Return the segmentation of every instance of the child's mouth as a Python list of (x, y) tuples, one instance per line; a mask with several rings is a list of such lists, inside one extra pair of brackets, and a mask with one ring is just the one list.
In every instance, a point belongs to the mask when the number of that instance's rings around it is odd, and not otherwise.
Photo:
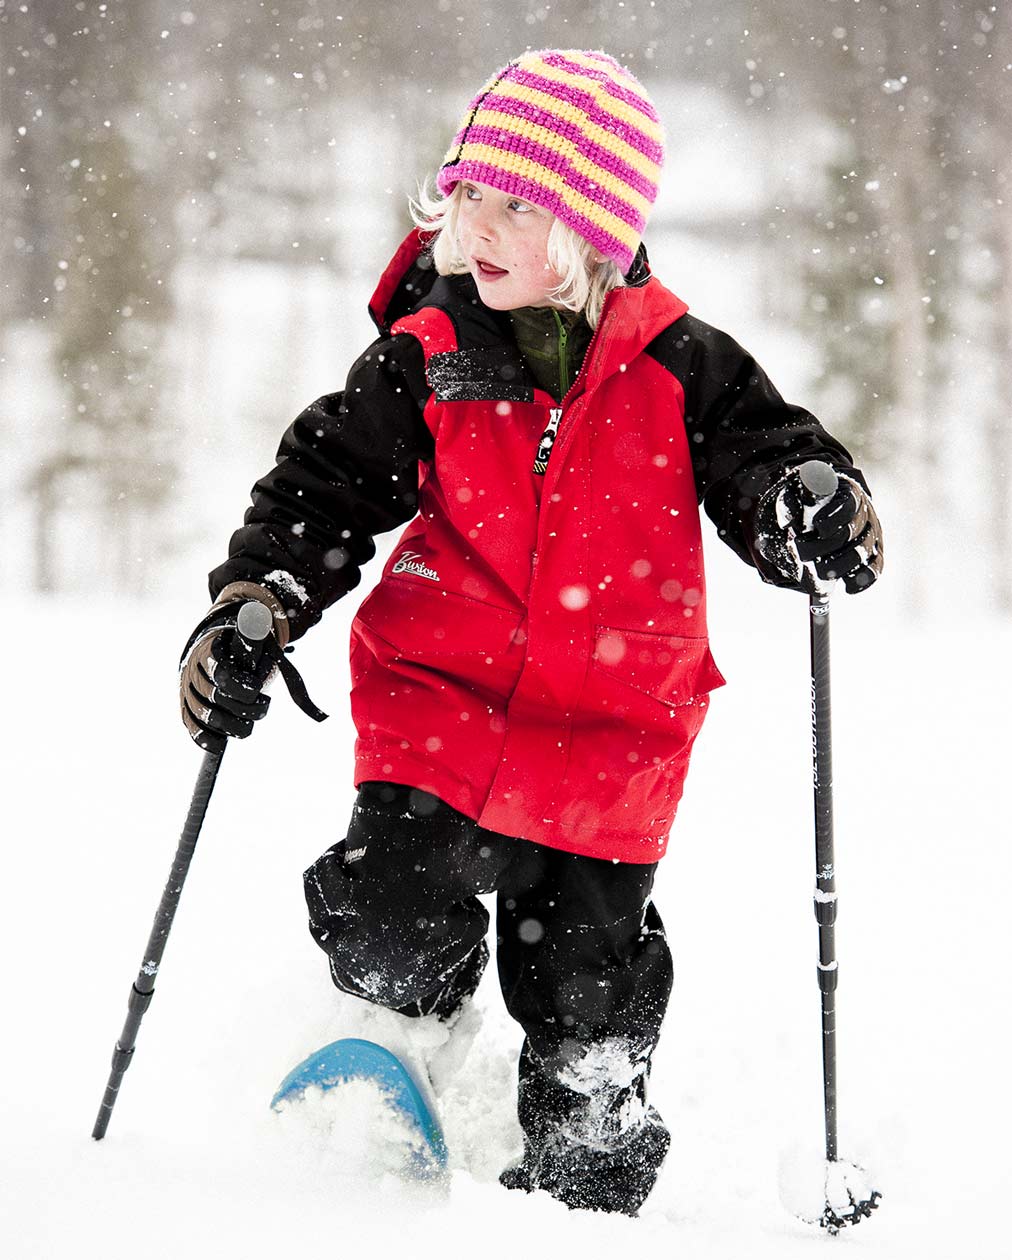
[(475, 260), (479, 274), (484, 278), (489, 279), (495, 279), (507, 275), (508, 271), (476, 258)]

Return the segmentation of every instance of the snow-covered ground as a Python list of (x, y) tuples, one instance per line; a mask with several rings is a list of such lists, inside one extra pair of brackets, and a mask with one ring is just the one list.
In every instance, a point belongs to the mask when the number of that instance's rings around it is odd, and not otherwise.
[(176, 720), (174, 661), (202, 600), (146, 603), (21, 600), (11, 609), (5, 690), (4, 816), (7, 826), (0, 934), (5, 979), (0, 1064), (6, 1094), (0, 1169), (0, 1254), (13, 1260), (374, 1255), (489, 1257), (540, 1254), (766, 1260), (842, 1245), (869, 1257), (995, 1260), (1008, 1254), (1007, 890), (1010, 885), (1007, 794), (1012, 633), (1004, 623), (907, 624), (888, 588), (833, 603), (834, 717), (837, 824), (841, 1155), (870, 1167), (885, 1197), (877, 1217), (833, 1242), (783, 1209), (778, 1185), (783, 1167), (820, 1167), (821, 1091), (804, 599), (764, 588), (730, 555), (712, 562), (710, 634), (729, 686), (716, 695), (656, 893), (676, 960), (676, 986), (655, 1064), (652, 1095), (674, 1134), (670, 1157), (640, 1220), (571, 1212), (548, 1198), (504, 1192), (495, 1177), (518, 1147), (512, 1084), (520, 1036), (506, 1017), (491, 973), (478, 992), (486, 1023), (443, 1109), (454, 1169), (448, 1197), (404, 1185), (366, 1143), (362, 1118), (329, 1142), (268, 1111), (269, 1096), (292, 1065), (325, 1041), (369, 1031), (356, 1003), (335, 993), (305, 926), (300, 871), (343, 832), (353, 797), (344, 646), (354, 598), (334, 610), (296, 653), (314, 698), (334, 715), (322, 728), (309, 723), (279, 691), (271, 714), (252, 739), (229, 748), (136, 1053), (104, 1143), (89, 1138), (110, 1057), (201, 760)]

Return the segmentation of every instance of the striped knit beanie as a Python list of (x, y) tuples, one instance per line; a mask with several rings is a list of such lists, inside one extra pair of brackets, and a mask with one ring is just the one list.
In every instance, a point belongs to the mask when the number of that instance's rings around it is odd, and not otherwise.
[(522, 54), (496, 73), (471, 102), (435, 182), (446, 197), (460, 180), (473, 180), (526, 200), (548, 210), (626, 272), (632, 263), (657, 191), (657, 183), (664, 155), (662, 126), (646, 91), (633, 75), (607, 54), (599, 51), (545, 50)]

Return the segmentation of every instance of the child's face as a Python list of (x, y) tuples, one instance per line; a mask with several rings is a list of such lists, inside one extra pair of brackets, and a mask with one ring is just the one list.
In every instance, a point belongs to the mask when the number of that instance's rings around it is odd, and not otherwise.
[(462, 180), (457, 225), (458, 241), (483, 303), (494, 310), (511, 310), (526, 306), (546, 306), (551, 304), (547, 292), (560, 283), (560, 278), (547, 262), (547, 239), (555, 218), (549, 211), (480, 183)]

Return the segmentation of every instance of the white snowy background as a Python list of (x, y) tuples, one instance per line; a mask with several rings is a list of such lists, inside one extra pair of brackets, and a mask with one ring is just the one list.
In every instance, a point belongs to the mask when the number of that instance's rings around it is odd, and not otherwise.
[[(376, 271), (399, 239), (393, 208), (413, 185), (384, 147), (390, 126), (364, 110), (345, 136), (373, 166), (370, 191), (337, 215), (355, 245), (339, 279), (322, 265), (291, 279), (283, 266), (250, 258), (180, 263), (171, 281), (181, 315), (168, 329), (177, 463), (158, 528), (115, 559), (85, 493), (67, 492), (53, 526), (64, 568), (53, 592), (34, 590), (33, 459), (56, 439), (67, 385), (50, 359), (46, 318), (10, 314), (2, 343), (4, 674), (3, 816), (8, 830), (0, 906), (3, 994), (0, 1255), (17, 1260), (401, 1254), (417, 1257), (499, 1257), (560, 1252), (582, 1256), (791, 1257), (840, 1246), (881, 1260), (1008, 1257), (1008, 973), (1010, 632), (998, 563), (981, 540), (1006, 506), (992, 496), (1009, 469), (994, 468), (974, 416), (993, 406), (999, 369), (968, 336), (954, 343), (937, 459), (927, 472), (897, 459), (864, 459), (888, 540), (887, 575), (869, 594), (832, 602), (837, 864), (841, 1155), (868, 1168), (885, 1197), (875, 1218), (834, 1241), (787, 1211), (780, 1191), (819, 1174), (822, 1125), (805, 599), (765, 587), (706, 530), (712, 648), (729, 684), (715, 696), (655, 893), (675, 959), (676, 983), (652, 1076), (652, 1097), (673, 1133), (670, 1156), (639, 1220), (570, 1212), (544, 1195), (507, 1194), (495, 1179), (519, 1148), (513, 1093), (519, 1031), (504, 1014), (493, 972), (478, 991), (485, 1024), (442, 1109), (453, 1169), (448, 1194), (411, 1186), (391, 1172), (364, 1105), (329, 1135), (270, 1113), (267, 1101), (291, 1065), (328, 1040), (370, 1033), (368, 1013), (334, 991), (306, 928), (300, 872), (343, 833), (353, 800), (346, 644), (353, 609), (378, 575), (388, 539), (362, 586), (299, 646), (295, 660), (331, 720), (316, 728), (278, 691), (268, 721), (227, 753), (137, 1050), (104, 1143), (89, 1138), (115, 1042), (201, 760), (178, 724), (175, 665), (182, 642), (207, 603), (203, 576), (217, 561), (284, 426), (311, 398), (339, 387), (349, 361), (372, 335), (363, 309)], [(753, 229), (736, 233), (779, 168), (801, 183), (833, 145), (810, 119), (769, 128), (725, 93), (678, 77), (676, 48), (655, 87), (673, 155), (650, 243), (654, 271), (696, 311), (749, 346), (789, 398), (816, 408), (821, 346), (783, 311), (771, 318), (771, 265)], [(29, 36), (4, 23), (3, 67), (46, 36), (47, 5), (21, 5)], [(609, 45), (599, 25), (583, 40), (544, 9), (536, 43)], [(683, 6), (700, 43), (722, 5)], [(4, 130), (33, 114), (5, 81)], [(455, 6), (466, 20), (496, 21), (486, 5)], [(298, 322), (278, 344), (278, 311), (295, 309)], [(784, 239), (774, 253), (788, 272), (798, 260)], [(58, 111), (60, 85), (49, 84), (41, 99)], [(515, 49), (502, 46), (468, 86)], [(692, 218), (724, 226), (694, 236)], [(826, 29), (845, 20), (827, 3)]]

